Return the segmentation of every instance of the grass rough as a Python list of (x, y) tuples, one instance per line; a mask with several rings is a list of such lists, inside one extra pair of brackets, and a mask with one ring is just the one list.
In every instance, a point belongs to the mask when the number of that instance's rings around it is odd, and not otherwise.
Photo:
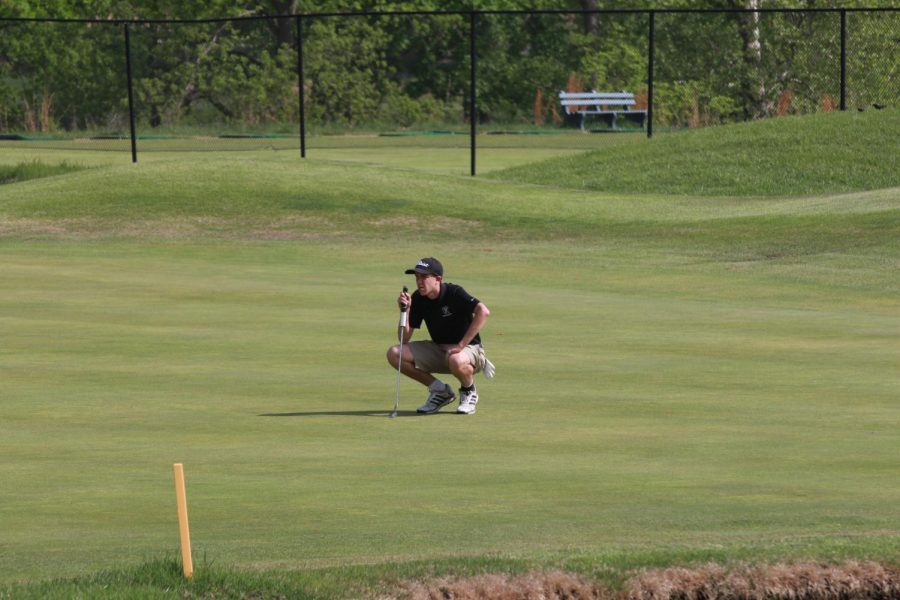
[(14, 165), (4, 165), (0, 164), (0, 185), (13, 183), (74, 172), (86, 168), (82, 166), (71, 163), (65, 160), (57, 164), (48, 164), (36, 159), (28, 162), (20, 162)]

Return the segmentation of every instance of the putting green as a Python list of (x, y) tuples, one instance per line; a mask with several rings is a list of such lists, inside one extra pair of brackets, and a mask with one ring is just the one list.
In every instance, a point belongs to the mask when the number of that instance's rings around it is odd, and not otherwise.
[[(878, 549), (893, 532), (898, 515), (896, 401), (896, 302), (851, 288), (824, 290), (784, 276), (783, 268), (698, 265), (682, 258), (548, 243), (494, 247), (471, 262), (467, 245), (442, 245), (448, 280), (463, 283), (494, 311), (484, 336), (500, 374), (492, 381), (479, 380), (482, 401), (475, 417), (410, 415), (425, 395), (415, 383), (403, 382), (400, 419), (388, 419), (396, 381), (383, 356), (395, 329), (394, 294), (405, 279), (400, 272), (422, 247), (304, 243), (175, 244), (35, 242), (4, 244), (2, 309), (4, 482), (0, 512), (13, 553), (4, 553), (1, 567), (7, 578), (41, 578), (139, 561), (177, 547), (171, 464), (185, 463), (195, 551), (218, 561), (247, 566), (302, 566), (465, 555), (540, 555), (565, 549), (584, 554), (611, 548), (663, 548), (794, 543), (813, 552), (850, 535)], [(828, 257), (805, 267), (840, 272)]]

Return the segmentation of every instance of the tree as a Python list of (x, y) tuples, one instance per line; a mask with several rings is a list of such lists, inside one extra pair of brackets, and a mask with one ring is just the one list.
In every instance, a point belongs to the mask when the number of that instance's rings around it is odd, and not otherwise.
[[(201, 0), (189, 3), (172, 0), (82, 0), (46, 0), (42, 2), (4, 3), (0, 9), (5, 16), (99, 18), (99, 23), (0, 23), (0, 128), (8, 130), (123, 129), (127, 122), (123, 25), (114, 19), (196, 19), (261, 16), (265, 19), (176, 24), (131, 24), (132, 60), (139, 121), (152, 126), (285, 126), (296, 123), (300, 91), (296, 72), (295, 19), (279, 15), (328, 11), (467, 10), (472, 0)], [(660, 125), (702, 125), (788, 112), (806, 112), (835, 104), (838, 94), (840, 25), (838, 13), (753, 13), (656, 15), (655, 117)], [(410, 126), (467, 120), (469, 87), (469, 21), (465, 14), (433, 16), (304, 17), (307, 114), (312, 122), (345, 126)], [(647, 83), (647, 14), (577, 14), (618, 5), (611, 0), (478, 0), (479, 9), (573, 9), (577, 12), (560, 15), (478, 15), (478, 120), (530, 123), (537, 112), (556, 109), (555, 93), (574, 77), (590, 88), (641, 92)], [(860, 105), (897, 103), (897, 13), (852, 13), (847, 17), (849, 50), (847, 60), (850, 102)], [(820, 0), (633, 0), (633, 8), (750, 8), (824, 5)], [(893, 0), (845, 0), (841, 5), (891, 6)]]
[[(122, 109), (126, 109), (124, 87), (125, 72), (123, 35), (121, 27), (104, 23), (86, 25), (75, 23), (24, 23), (2, 22), (0, 34), (0, 99), (3, 107), (4, 128), (43, 131), (100, 126), (118, 122)], [(18, 16), (37, 16), (23, 10)]]

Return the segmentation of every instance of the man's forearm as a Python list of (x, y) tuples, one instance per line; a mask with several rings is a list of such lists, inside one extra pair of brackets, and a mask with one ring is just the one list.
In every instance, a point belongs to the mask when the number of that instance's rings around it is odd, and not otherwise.
[(475, 311), (473, 320), (459, 344), (460, 347), (464, 347), (470, 344), (485, 323), (490, 313), (488, 309), (483, 304), (479, 304)]

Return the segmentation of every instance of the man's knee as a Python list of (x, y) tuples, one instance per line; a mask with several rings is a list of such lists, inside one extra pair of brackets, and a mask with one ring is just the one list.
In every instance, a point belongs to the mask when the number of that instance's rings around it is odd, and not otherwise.
[(394, 366), (398, 366), (399, 360), (399, 345), (394, 345), (387, 350), (386, 356), (389, 363)]
[(473, 368), (468, 357), (463, 351), (450, 356), (449, 361), (449, 368), (455, 373), (466, 373), (474, 369)]

